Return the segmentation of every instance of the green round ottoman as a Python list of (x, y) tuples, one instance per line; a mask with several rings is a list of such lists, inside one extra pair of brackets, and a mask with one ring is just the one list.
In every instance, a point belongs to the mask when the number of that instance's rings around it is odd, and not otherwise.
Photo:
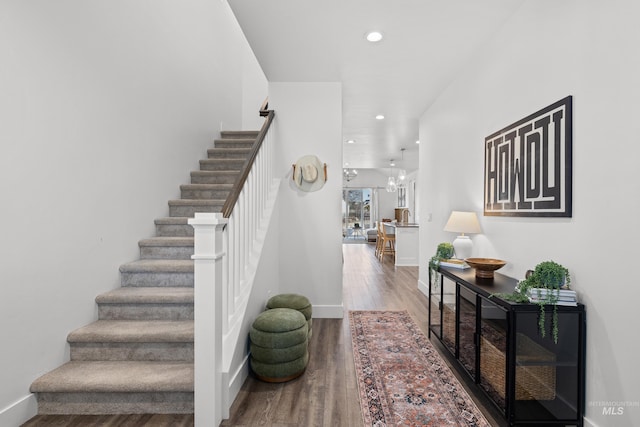
[(308, 362), (308, 326), (305, 316), (296, 310), (285, 308), (275, 308), (263, 312), (254, 321), (249, 332), (251, 357), (250, 362), (252, 370), (258, 379), (269, 382), (284, 382), (299, 377), (304, 371)]
[(290, 308), (301, 312), (305, 317), (308, 323), (309, 339), (312, 335), (312, 306), (308, 298), (302, 295), (290, 293), (286, 294), (281, 294), (273, 296), (268, 300), (266, 305), (267, 309), (282, 308)]

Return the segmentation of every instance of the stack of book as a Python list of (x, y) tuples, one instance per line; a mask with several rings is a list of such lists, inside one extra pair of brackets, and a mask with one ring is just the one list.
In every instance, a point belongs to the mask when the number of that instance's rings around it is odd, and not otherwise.
[(445, 267), (461, 269), (467, 269), (471, 267), (463, 260), (459, 259), (442, 259), (440, 262), (440, 266)]
[(531, 303), (547, 302), (548, 298), (546, 297), (555, 295), (556, 305), (573, 306), (577, 306), (577, 296), (575, 291), (566, 289), (554, 289), (532, 288), (527, 291), (527, 295)]

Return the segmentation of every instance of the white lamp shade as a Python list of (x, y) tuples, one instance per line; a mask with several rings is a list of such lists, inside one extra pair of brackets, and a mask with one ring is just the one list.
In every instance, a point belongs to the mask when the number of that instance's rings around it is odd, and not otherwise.
[(452, 211), (443, 231), (463, 233), (481, 233), (481, 228), (477, 216), (475, 212), (470, 212)]

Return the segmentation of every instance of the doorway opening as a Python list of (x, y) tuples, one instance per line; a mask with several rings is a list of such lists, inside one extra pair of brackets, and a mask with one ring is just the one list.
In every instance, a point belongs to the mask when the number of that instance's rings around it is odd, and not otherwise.
[(373, 196), (373, 192), (371, 188), (343, 188), (342, 213), (342, 229), (344, 242), (349, 243), (354, 243), (358, 242), (367, 243), (367, 230), (373, 228), (374, 221)]

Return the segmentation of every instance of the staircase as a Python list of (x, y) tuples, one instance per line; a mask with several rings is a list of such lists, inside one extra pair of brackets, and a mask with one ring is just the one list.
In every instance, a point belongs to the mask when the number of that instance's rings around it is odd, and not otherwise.
[(224, 132), (208, 152), (208, 158), (200, 161), (200, 170), (191, 172), (191, 184), (181, 185), (181, 200), (169, 200), (169, 217), (156, 219), (156, 237), (139, 241), (140, 259), (120, 266), (122, 287), (96, 297), (99, 320), (68, 334), (71, 361), (33, 381), (30, 391), (37, 394), (38, 414), (121, 414), (144, 413), (194, 413), (194, 290), (193, 286), (194, 268), (191, 258), (194, 248), (193, 228), (186, 222), (197, 212), (219, 212), (239, 175), (259, 132)]

